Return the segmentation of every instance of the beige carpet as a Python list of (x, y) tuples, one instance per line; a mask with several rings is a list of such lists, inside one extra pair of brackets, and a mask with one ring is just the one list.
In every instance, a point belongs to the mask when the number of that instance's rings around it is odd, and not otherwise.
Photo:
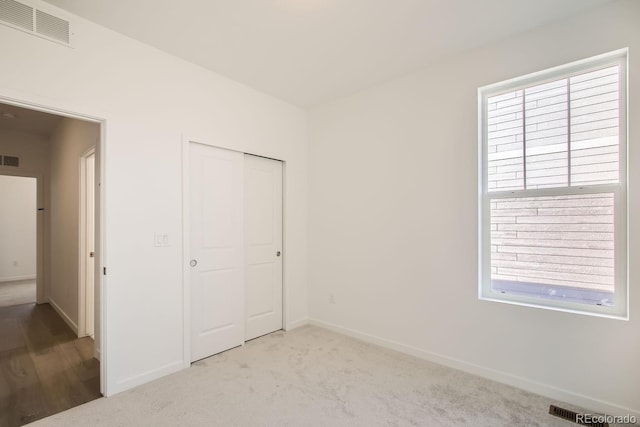
[(36, 284), (35, 280), (25, 280), (23, 281), (0, 282), (0, 307), (4, 307), (23, 304), (32, 303), (36, 303)]
[(196, 363), (189, 369), (106, 399), (102, 398), (32, 424), (37, 427), (56, 426), (326, 426), (574, 426), (577, 425), (548, 415), (549, 399), (412, 357), (355, 340), (317, 327), (307, 326), (287, 333), (279, 332), (251, 341), (246, 345)]

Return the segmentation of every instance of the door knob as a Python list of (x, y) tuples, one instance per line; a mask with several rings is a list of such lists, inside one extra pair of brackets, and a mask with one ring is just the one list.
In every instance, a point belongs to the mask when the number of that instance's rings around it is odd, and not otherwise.
[(94, 258), (95, 256), (95, 254), (92, 250), (89, 254), (90, 259), (91, 258)]
[(193, 259), (190, 262), (190, 266), (193, 267), (197, 266), (197, 262), (198, 264), (197, 260)]

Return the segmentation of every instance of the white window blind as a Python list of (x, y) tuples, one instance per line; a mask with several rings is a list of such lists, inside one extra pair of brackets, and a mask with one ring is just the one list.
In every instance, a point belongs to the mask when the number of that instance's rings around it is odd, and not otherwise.
[(480, 297), (555, 308), (626, 316), (626, 137), (626, 81), (626, 54), (617, 53), (480, 89), (481, 122), (480, 281)]
[(487, 98), (488, 191), (520, 190), (607, 183), (617, 183), (619, 179), (619, 86), (620, 66), (616, 65), (598, 70), (520, 89)]

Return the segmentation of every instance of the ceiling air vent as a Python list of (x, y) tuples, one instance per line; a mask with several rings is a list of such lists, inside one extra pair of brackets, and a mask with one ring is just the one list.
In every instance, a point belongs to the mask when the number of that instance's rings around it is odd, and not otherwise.
[(29, 33), (35, 35), (67, 45), (71, 45), (71, 27), (70, 22), (66, 20), (30, 6), (26, 4), (13, 0), (0, 0), (0, 23), (2, 23)]
[(31, 31), (33, 31), (34, 23), (34, 8), (13, 0), (0, 0), (0, 19), (6, 23)]
[(14, 156), (10, 156), (4, 155), (5, 156), (0, 156), (1, 161), (2, 160), (1, 164), (4, 166), (11, 167), (19, 167), (20, 163), (20, 161), (19, 157)]
[(36, 9), (36, 33), (47, 36), (69, 45), (70, 39), (70, 23), (67, 21)]

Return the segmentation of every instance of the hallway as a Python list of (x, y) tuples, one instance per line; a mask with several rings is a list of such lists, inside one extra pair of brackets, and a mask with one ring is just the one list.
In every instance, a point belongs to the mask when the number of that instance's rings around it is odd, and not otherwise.
[(0, 308), (23, 304), (36, 303), (36, 282), (34, 278), (30, 280), (13, 281), (0, 283)]
[(22, 425), (101, 397), (99, 390), (99, 363), (93, 356), (93, 340), (89, 337), (78, 339), (74, 333), (57, 314), (49, 304), (24, 304), (8, 307), (0, 307), (0, 426), (11, 427)]

